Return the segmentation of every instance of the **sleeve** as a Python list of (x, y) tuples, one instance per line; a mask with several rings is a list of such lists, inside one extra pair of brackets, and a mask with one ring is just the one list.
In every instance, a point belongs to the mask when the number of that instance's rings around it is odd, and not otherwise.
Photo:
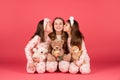
[(82, 40), (82, 48), (81, 48), (83, 52), (81, 53), (83, 54), (87, 54), (87, 52), (84, 40)]
[(81, 51), (82, 49), (82, 54), (79, 59), (79, 61), (77, 61), (77, 64), (82, 64), (83, 62), (86, 58), (89, 59), (89, 58), (85, 44), (84, 40), (82, 40), (82, 46)]
[(28, 62), (33, 62), (32, 56), (33, 52), (34, 51), (32, 51), (35, 46), (40, 42), (40, 37), (37, 35), (29, 41), (25, 48), (25, 54)]

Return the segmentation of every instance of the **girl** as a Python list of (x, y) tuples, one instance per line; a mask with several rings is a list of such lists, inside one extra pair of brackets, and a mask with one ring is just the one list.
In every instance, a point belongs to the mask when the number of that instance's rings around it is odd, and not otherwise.
[(81, 33), (79, 29), (79, 25), (77, 21), (73, 19), (75, 18), (74, 17), (70, 17), (70, 19), (66, 21), (66, 23), (64, 27), (64, 31), (66, 31), (67, 32), (69, 36), (68, 41), (68, 46), (70, 51), (71, 46), (78, 46), (80, 50), (81, 48), (82, 52), (82, 53), (78, 61), (76, 61), (76, 63), (71, 62), (69, 69), (69, 72), (72, 73), (77, 73), (79, 71), (83, 74), (90, 73), (90, 59), (87, 53), (86, 47), (85, 46), (84, 37), (82, 33)]
[[(63, 46), (64, 52), (64, 53), (68, 53), (67, 43), (67, 39), (68, 37), (67, 33), (63, 31), (63, 27), (65, 23), (63, 19), (59, 17), (56, 17), (53, 21), (53, 25), (52, 23), (53, 28), (53, 32), (49, 34), (49, 38), (50, 37), (52, 41), (57, 40), (63, 40), (64, 42)], [(46, 68), (48, 72), (53, 72), (57, 70), (57, 66), (57, 61), (53, 62), (51, 62), (47, 61), (47, 68)], [(51, 64), (56, 64), (56, 65), (53, 66), (53, 65)], [(52, 66), (50, 66), (48, 65), (52, 65)]]
[[(33, 59), (32, 57), (33, 53), (33, 49), (36, 48), (37, 45), (41, 42), (45, 42), (50, 43), (51, 40), (50, 39), (48, 36), (48, 34), (52, 32), (52, 26), (50, 22), (50, 19), (46, 18), (45, 19), (40, 21), (37, 26), (37, 28), (34, 34), (31, 39), (28, 43), (25, 48), (25, 53), (27, 60), (27, 64), (26, 69), (28, 73), (34, 73), (36, 70), (38, 73), (42, 73), (46, 71), (45, 70), (41, 71), (40, 71), (39, 67), (40, 69), (40, 65), (39, 63), (36, 67), (33, 62), (33, 61), (38, 62), (39, 62), (39, 58), (37, 58)], [(42, 65), (45, 67), (45, 64)]]

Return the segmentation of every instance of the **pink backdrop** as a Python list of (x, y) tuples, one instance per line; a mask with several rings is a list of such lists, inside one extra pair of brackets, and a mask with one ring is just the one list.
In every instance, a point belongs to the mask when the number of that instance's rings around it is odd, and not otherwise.
[(119, 56), (120, 56), (119, 52), (120, 52), (119, 44), (120, 46), (120, 21), (120, 10), (119, 12), (120, 7), (119, 5), (120, 1), (114, 0), (4, 0), (0, 1), (0, 58), (0, 62), (9, 62), (13, 61), (17, 62), (19, 61), (24, 63), (26, 59), (24, 54), (24, 50), (25, 46), (34, 32), (36, 28), (38, 21), (46, 17), (47, 17), (53, 20), (55, 17), (59, 16), (67, 20), (71, 15), (75, 17), (76, 20), (79, 21), (80, 27), (85, 37), (85, 41), (89, 56), (91, 57), (91, 61), (92, 63), (101, 61), (104, 62), (115, 62), (120, 61)]

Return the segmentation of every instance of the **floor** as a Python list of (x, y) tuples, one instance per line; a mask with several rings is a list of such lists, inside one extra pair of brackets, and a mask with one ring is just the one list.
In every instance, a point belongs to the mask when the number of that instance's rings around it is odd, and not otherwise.
[(51, 73), (46, 73), (48, 72), (41, 74), (30, 74), (26, 73), (25, 67), (25, 63), (18, 63), (10, 62), (8, 63), (1, 63), (0, 66), (0, 80), (10, 80), (8, 79), (13, 80), (120, 80), (120, 64), (116, 63), (103, 63), (105, 64), (101, 63), (93, 63), (91, 64), (91, 68), (92, 72), (89, 74), (85, 75), (79, 74), (81, 73), (77, 74), (63, 73), (59, 72)]

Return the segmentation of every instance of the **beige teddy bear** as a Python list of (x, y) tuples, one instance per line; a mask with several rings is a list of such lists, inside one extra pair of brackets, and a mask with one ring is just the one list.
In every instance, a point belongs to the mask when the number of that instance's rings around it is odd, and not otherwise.
[(91, 69), (90, 71), (90, 59), (87, 53), (87, 51), (80, 50), (77, 46), (72, 46), (70, 50), (72, 57), (72, 62), (70, 64), (69, 71), (70, 73), (74, 73), (81, 72), (83, 74), (85, 74), (90, 73)]
[(72, 62), (70, 63), (69, 72), (72, 73), (77, 73), (79, 71), (80, 65), (77, 64), (77, 61), (78, 63), (80, 56), (81, 58), (82, 52), (82, 50), (78, 49), (80, 48), (76, 46), (72, 46), (70, 49), (71, 58)]
[(70, 52), (72, 59), (72, 60), (75, 64), (76, 62), (80, 57), (82, 53), (82, 50), (78, 49), (80, 48), (76, 46), (72, 46), (70, 50)]

